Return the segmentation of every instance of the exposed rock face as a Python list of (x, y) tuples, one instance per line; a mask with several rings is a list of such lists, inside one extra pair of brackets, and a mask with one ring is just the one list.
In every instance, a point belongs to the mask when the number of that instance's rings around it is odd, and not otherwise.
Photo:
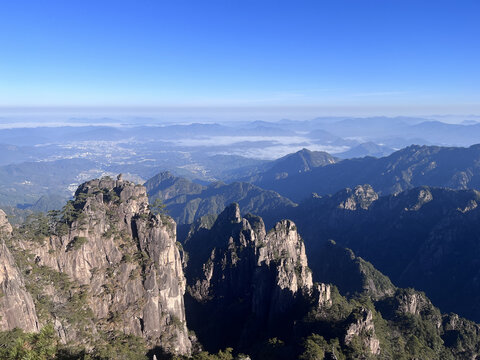
[[(155, 215), (149, 209), (145, 187), (125, 181), (105, 178), (90, 181), (80, 186), (75, 195), (75, 200), (66, 206), (62, 220), (57, 224), (57, 234), (46, 238), (43, 245), (36, 242), (24, 242), (24, 247), (34, 255), (36, 264), (41, 267), (46, 267), (67, 275), (78, 286), (92, 315), (89, 325), (92, 333), (99, 331), (120, 330), (125, 333), (144, 337), (150, 346), (158, 346), (171, 353), (190, 354), (191, 345), (187, 333), (183, 299), (185, 283), (180, 255), (176, 245), (176, 225), (172, 219), (164, 215)], [(65, 319), (55, 318), (56, 329), (65, 340), (78, 340), (78, 335)], [(51, 291), (49, 295), (53, 297), (55, 292)]]
[(318, 294), (319, 295), (315, 297), (319, 299), (318, 300), (317, 304), (318, 308), (322, 308), (329, 307), (332, 305), (331, 291), (331, 285), (325, 284), (321, 283), (323, 284), (315, 284), (317, 285), (315, 289)]
[(440, 312), (425, 295), (424, 293), (416, 291), (412, 289), (398, 289), (392, 298), (393, 302), (393, 308), (396, 308), (397, 313), (400, 313), (404, 315), (414, 315), (423, 317), (427, 317), (435, 324), (438, 329), (441, 325), (441, 316)]
[(402, 313), (406, 314), (419, 315), (427, 309), (427, 310), (433, 306), (429, 300), (423, 295), (419, 293), (413, 292), (406, 292), (399, 296), (399, 309)]
[(339, 209), (352, 210), (362, 209), (367, 210), (374, 201), (378, 200), (378, 195), (370, 185), (366, 184), (356, 186), (353, 190), (348, 188), (336, 194), (335, 197), (340, 199), (338, 207)]
[(365, 347), (369, 350), (370, 353), (376, 355), (380, 354), (380, 342), (375, 334), (375, 328), (373, 318), (373, 314), (371, 310), (363, 308), (359, 311), (352, 314), (349, 318), (350, 321), (352, 321), (348, 326), (346, 330), (346, 334), (344, 340), (347, 345), (351, 344), (353, 339), (356, 337), (360, 337), (364, 343)]
[[(443, 315), (442, 322), (444, 334), (443, 339), (446, 345), (449, 346), (458, 342), (459, 334), (463, 334), (467, 333), (477, 338), (480, 334), (480, 325), (462, 318), (455, 314), (450, 314), (446, 315)], [(456, 358), (473, 359), (478, 359), (479, 355), (479, 344), (474, 342), (475, 346), (462, 346), (460, 351), (456, 354)]]
[[(351, 248), (357, 255), (370, 262), (400, 287), (411, 287), (424, 291), (432, 301), (444, 311), (450, 311), (480, 322), (480, 288), (478, 264), (478, 254), (480, 250), (478, 223), (480, 219), (480, 193), (476, 190), (455, 190), (422, 186), (404, 191), (395, 195), (381, 196), (365, 209), (357, 205), (340, 208), (339, 204), (346, 203), (353, 205), (347, 191), (342, 191), (332, 196), (313, 197), (299, 205), (288, 215), (297, 225), (306, 243), (307, 251), (315, 281), (330, 283), (321, 276), (325, 263), (317, 260), (322, 256), (324, 242), (333, 239), (342, 247)], [(338, 286), (342, 293), (342, 282), (333, 282)], [(337, 272), (337, 278), (347, 272)], [(328, 275), (336, 274), (329, 270)]]
[(405, 208), (405, 211), (417, 211), (425, 204), (433, 200), (433, 196), (430, 190), (426, 186), (425, 188), (413, 189), (408, 192), (412, 193), (417, 196), (415, 203)]
[[(311, 295), (313, 288), (312, 276), (307, 264), (304, 245), (293, 222), (286, 220), (279, 222), (267, 235), (262, 218), (247, 214), (243, 219), (237, 204), (232, 204), (221, 213), (211, 229), (191, 235), (184, 245), (191, 257), (186, 273), (189, 286), (189, 293), (192, 297), (191, 304), (187, 309), (192, 317), (191, 324), (202, 342), (202, 335), (209, 339), (215, 338), (216, 343), (211, 346), (229, 346), (240, 341), (238, 346), (261, 333), (274, 334), (278, 331), (291, 331), (290, 317), (294, 308), (298, 310), (303, 298)], [(212, 325), (205, 327), (206, 316), (210, 323), (220, 324), (216, 328)], [(229, 328), (236, 323), (234, 330)], [(212, 331), (219, 336), (213, 336)]]
[(16, 328), (20, 328), (26, 331), (36, 331), (39, 329), (37, 316), (33, 300), (30, 294), (26, 291), (23, 277), (17, 268), (13, 258), (5, 243), (4, 237), (9, 236), (13, 229), (7, 220), (4, 212), (0, 209), (0, 331), (9, 330)]
[[(312, 275), (307, 262), (303, 241), (297, 233), (295, 224), (288, 220), (283, 220), (275, 225), (274, 229), (267, 234), (263, 240), (257, 241), (258, 250), (257, 257), (257, 267), (254, 279), (256, 289), (263, 289), (265, 276), (261, 272), (268, 271), (274, 275), (272, 292), (265, 298), (265, 292), (262, 290), (254, 292), (253, 302), (254, 304), (254, 313), (261, 315), (265, 310), (264, 302), (269, 302), (267, 309), (269, 309), (269, 318), (271, 323), (280, 314), (284, 313), (293, 306), (297, 294), (301, 294), (304, 291), (310, 291), (313, 286)], [(257, 306), (261, 304), (264, 306)]]
[(6, 215), (4, 211), (0, 209), (0, 236), (2, 233), (11, 234), (13, 229), (12, 228), (11, 224), (9, 223)]

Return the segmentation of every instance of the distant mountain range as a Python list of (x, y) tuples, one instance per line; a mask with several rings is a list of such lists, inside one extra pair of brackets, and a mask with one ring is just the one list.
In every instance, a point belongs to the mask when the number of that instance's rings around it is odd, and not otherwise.
[(339, 159), (325, 152), (319, 151), (311, 151), (305, 148), (297, 152), (285, 156), (275, 160), (266, 162), (258, 166), (253, 166), (241, 168), (234, 171), (236, 178), (240, 181), (255, 183), (261, 184), (260, 183), (273, 181), (286, 178), (290, 176), (310, 171), (314, 168), (336, 163)]
[(398, 193), (404, 190), (423, 185), (438, 187), (446, 187), (456, 189), (480, 188), (480, 145), (473, 145), (468, 148), (412, 145), (383, 158), (363, 157), (365, 158), (348, 159), (325, 166), (317, 167), (305, 172), (293, 174), (287, 177), (275, 179), (268, 178), (253, 182), (263, 188), (275, 191), (286, 197), (298, 202), (314, 193), (321, 195), (334, 193), (344, 188), (368, 183), (380, 194)]
[(389, 147), (384, 145), (380, 145), (373, 142), (366, 142), (353, 147), (347, 151), (341, 153), (337, 153), (336, 156), (345, 159), (352, 158), (367, 157), (365, 156), (382, 157), (387, 156), (394, 152), (395, 150)]

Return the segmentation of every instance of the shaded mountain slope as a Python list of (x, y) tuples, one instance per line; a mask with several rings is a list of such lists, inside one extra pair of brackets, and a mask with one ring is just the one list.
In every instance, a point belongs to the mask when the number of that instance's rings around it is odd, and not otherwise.
[[(365, 185), (342, 191), (332, 196), (314, 197), (302, 203), (288, 214), (298, 224), (301, 234), (306, 239), (308, 256), (316, 258), (318, 253), (322, 252), (324, 242), (331, 238), (343, 246), (347, 246), (372, 263), (400, 286), (410, 286), (425, 291), (442, 310), (456, 312), (471, 319), (480, 320), (480, 284), (477, 280), (480, 276), (478, 265), (480, 250), (480, 232), (478, 225), (480, 218), (480, 193), (474, 190), (453, 190), (424, 187), (415, 188), (393, 195), (379, 197), (370, 186)], [(314, 274), (318, 274), (315, 267), (318, 263), (313, 263)]]
[(257, 184), (263, 188), (273, 190), (295, 201), (300, 201), (314, 193), (322, 195), (335, 193), (341, 189), (367, 183), (371, 185), (379, 194), (399, 193), (404, 190), (423, 185), (439, 187), (447, 187), (455, 189), (480, 188), (480, 145), (474, 145), (468, 148), (428, 146), (421, 146), (413, 145), (396, 152), (389, 156), (377, 159), (369, 157), (344, 160), (338, 163), (316, 168), (311, 171), (272, 181), (262, 181)]
[(271, 216), (275, 216), (277, 210), (288, 208), (293, 208), (296, 204), (272, 191), (262, 189), (249, 183), (237, 182), (230, 184), (226, 184), (219, 182), (205, 186), (194, 183), (187, 179), (175, 177), (171, 174), (167, 172), (159, 174), (145, 183), (149, 196), (152, 201), (157, 198), (161, 199), (166, 206), (168, 213), (180, 224), (188, 224), (193, 222), (203, 216), (209, 214), (218, 215), (226, 206), (232, 202), (238, 202), (243, 213), (251, 212), (262, 215), (267, 213)]
[[(303, 244), (292, 221), (282, 221), (266, 233), (262, 219), (252, 215), (241, 217), (238, 205), (232, 204), (214, 220), (205, 219), (194, 224), (183, 246), (189, 257), (186, 273), (188, 294), (186, 302), (188, 323), (208, 349), (214, 350), (224, 346), (232, 346), (251, 355), (253, 359), (320, 359), (324, 358), (349, 359), (464, 359), (475, 358), (479, 351), (479, 326), (455, 315), (442, 315), (424, 294), (411, 289), (398, 289), (368, 262), (332, 242), (325, 244), (308, 263)], [(319, 271), (315, 277), (334, 284), (312, 282), (309, 265)]]
[(310, 171), (315, 168), (335, 163), (339, 160), (326, 152), (318, 151), (311, 151), (305, 148), (297, 152), (292, 153), (263, 165), (260, 167), (256, 167), (249, 169), (250, 174), (239, 179), (242, 181), (258, 183), (273, 181), (286, 178), (293, 175)]

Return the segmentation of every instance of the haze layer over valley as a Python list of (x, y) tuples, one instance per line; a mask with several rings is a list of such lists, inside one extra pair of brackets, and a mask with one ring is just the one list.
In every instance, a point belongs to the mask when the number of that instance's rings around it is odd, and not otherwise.
[(369, 156), (382, 157), (411, 144), (453, 146), (470, 146), (480, 137), (480, 125), (472, 115), (448, 123), (425, 118), (399, 117), (347, 118), (343, 117), (317, 118), (310, 120), (238, 121), (169, 122), (152, 118), (133, 118), (117, 120), (113, 118), (54, 118), (55, 122), (43, 119), (40, 123), (17, 116), (3, 116), (0, 132), (0, 147), (2, 151), (0, 162), (0, 205), (29, 208), (45, 195), (43, 203), (52, 203), (51, 207), (60, 204), (56, 199), (68, 199), (81, 182), (101, 176), (124, 173), (126, 178), (142, 183), (162, 171), (169, 171), (176, 175), (203, 182), (216, 181), (228, 182), (246, 177), (251, 169), (267, 166), (270, 161), (305, 148), (310, 150), (327, 152), (338, 161), (344, 158)]

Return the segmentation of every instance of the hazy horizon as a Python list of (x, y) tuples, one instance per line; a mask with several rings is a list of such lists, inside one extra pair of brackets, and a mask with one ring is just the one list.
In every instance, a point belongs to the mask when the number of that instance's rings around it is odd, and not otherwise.
[(383, 108), (371, 109), (300, 107), (266, 107), (262, 108), (240, 107), (91, 107), (0, 107), (0, 128), (4, 128), (18, 124), (14, 127), (57, 126), (66, 124), (82, 126), (87, 124), (94, 125), (147, 124), (159, 124), (208, 123), (217, 122), (221, 123), (262, 121), (275, 122), (283, 120), (306, 121), (318, 118), (374, 118), (378, 117), (393, 118), (417, 118), (455, 124), (467, 121), (480, 121), (480, 113), (432, 113), (427, 111), (421, 112), (410, 111), (386, 112)]

